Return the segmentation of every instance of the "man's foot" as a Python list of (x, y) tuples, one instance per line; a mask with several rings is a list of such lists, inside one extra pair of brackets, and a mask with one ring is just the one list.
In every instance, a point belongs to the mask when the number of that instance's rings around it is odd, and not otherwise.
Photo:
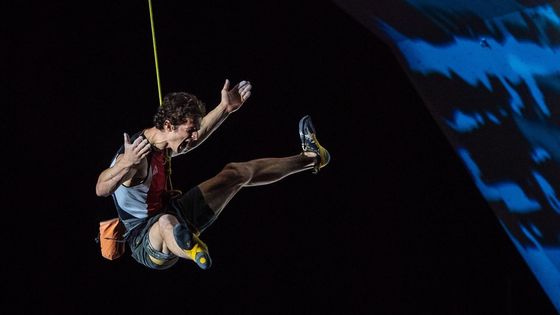
[(175, 239), (178, 245), (188, 257), (194, 261), (201, 269), (205, 270), (209, 269), (212, 263), (211, 259), (209, 254), (207, 245), (203, 242), (185, 226), (181, 224), (179, 224), (174, 227), (173, 231)]
[(302, 144), (302, 148), (304, 152), (312, 152), (316, 154), (316, 160), (313, 171), (314, 174), (318, 173), (320, 169), (327, 165), (330, 161), (331, 158), (329, 152), (323, 147), (319, 143), (316, 136), (316, 132), (309, 115), (307, 115), (300, 119), (299, 126), (299, 132)]

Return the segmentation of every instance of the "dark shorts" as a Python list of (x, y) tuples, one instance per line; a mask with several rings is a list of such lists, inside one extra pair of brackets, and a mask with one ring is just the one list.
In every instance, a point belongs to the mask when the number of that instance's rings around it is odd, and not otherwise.
[(162, 215), (169, 214), (176, 216), (181, 223), (186, 224), (193, 233), (200, 234), (215, 221), (216, 216), (213, 210), (209, 208), (201, 193), (200, 189), (196, 186), (184, 194), (171, 200), (168, 206), (163, 212), (148, 218), (131, 232), (128, 241), (132, 253), (132, 257), (141, 264), (149, 268), (161, 270), (166, 269), (172, 266), (180, 259), (172, 253), (166, 254), (153, 249), (149, 241), (149, 231), (152, 225), (157, 222)]
[(176, 215), (181, 222), (186, 224), (194, 234), (200, 234), (215, 221), (216, 215), (213, 210), (209, 208), (198, 186), (196, 186), (184, 194), (177, 198), (173, 198), (169, 203), (165, 212)]

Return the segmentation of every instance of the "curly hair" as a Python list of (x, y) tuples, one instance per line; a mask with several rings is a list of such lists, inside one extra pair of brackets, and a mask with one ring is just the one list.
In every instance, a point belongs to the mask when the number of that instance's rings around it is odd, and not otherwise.
[(163, 129), (164, 122), (168, 119), (173, 126), (175, 126), (182, 124), (189, 118), (194, 119), (203, 117), (206, 113), (205, 104), (194, 95), (184, 92), (175, 92), (165, 95), (162, 106), (160, 106), (153, 119), (154, 126), (159, 129)]

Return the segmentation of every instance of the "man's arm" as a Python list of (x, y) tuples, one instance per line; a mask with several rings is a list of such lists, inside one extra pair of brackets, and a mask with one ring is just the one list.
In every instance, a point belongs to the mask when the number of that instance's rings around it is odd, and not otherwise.
[(96, 194), (99, 196), (106, 197), (112, 194), (117, 189), (119, 185), (126, 181), (131, 179), (136, 174), (137, 168), (150, 151), (150, 146), (149, 142), (141, 137), (139, 137), (131, 144), (128, 134), (124, 133), (124, 153), (118, 156), (114, 165), (109, 168), (104, 170), (99, 176), (96, 186)]
[(178, 154), (183, 154), (193, 149), (199, 145), (209, 137), (222, 123), (230, 114), (238, 110), (250, 96), (252, 86), (249, 81), (242, 81), (231, 89), (229, 88), (230, 82), (226, 79), (225, 83), (221, 91), (221, 102), (201, 120), (200, 128), (197, 133), (198, 137), (197, 141)]

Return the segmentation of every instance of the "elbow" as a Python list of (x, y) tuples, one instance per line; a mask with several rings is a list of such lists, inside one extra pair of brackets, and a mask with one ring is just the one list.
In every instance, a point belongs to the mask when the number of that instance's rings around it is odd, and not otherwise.
[(97, 188), (96, 191), (96, 195), (99, 197), (107, 197), (107, 195), (99, 190)]
[(99, 197), (107, 197), (111, 194), (106, 190), (102, 189), (103, 188), (98, 185), (96, 187), (96, 195)]

